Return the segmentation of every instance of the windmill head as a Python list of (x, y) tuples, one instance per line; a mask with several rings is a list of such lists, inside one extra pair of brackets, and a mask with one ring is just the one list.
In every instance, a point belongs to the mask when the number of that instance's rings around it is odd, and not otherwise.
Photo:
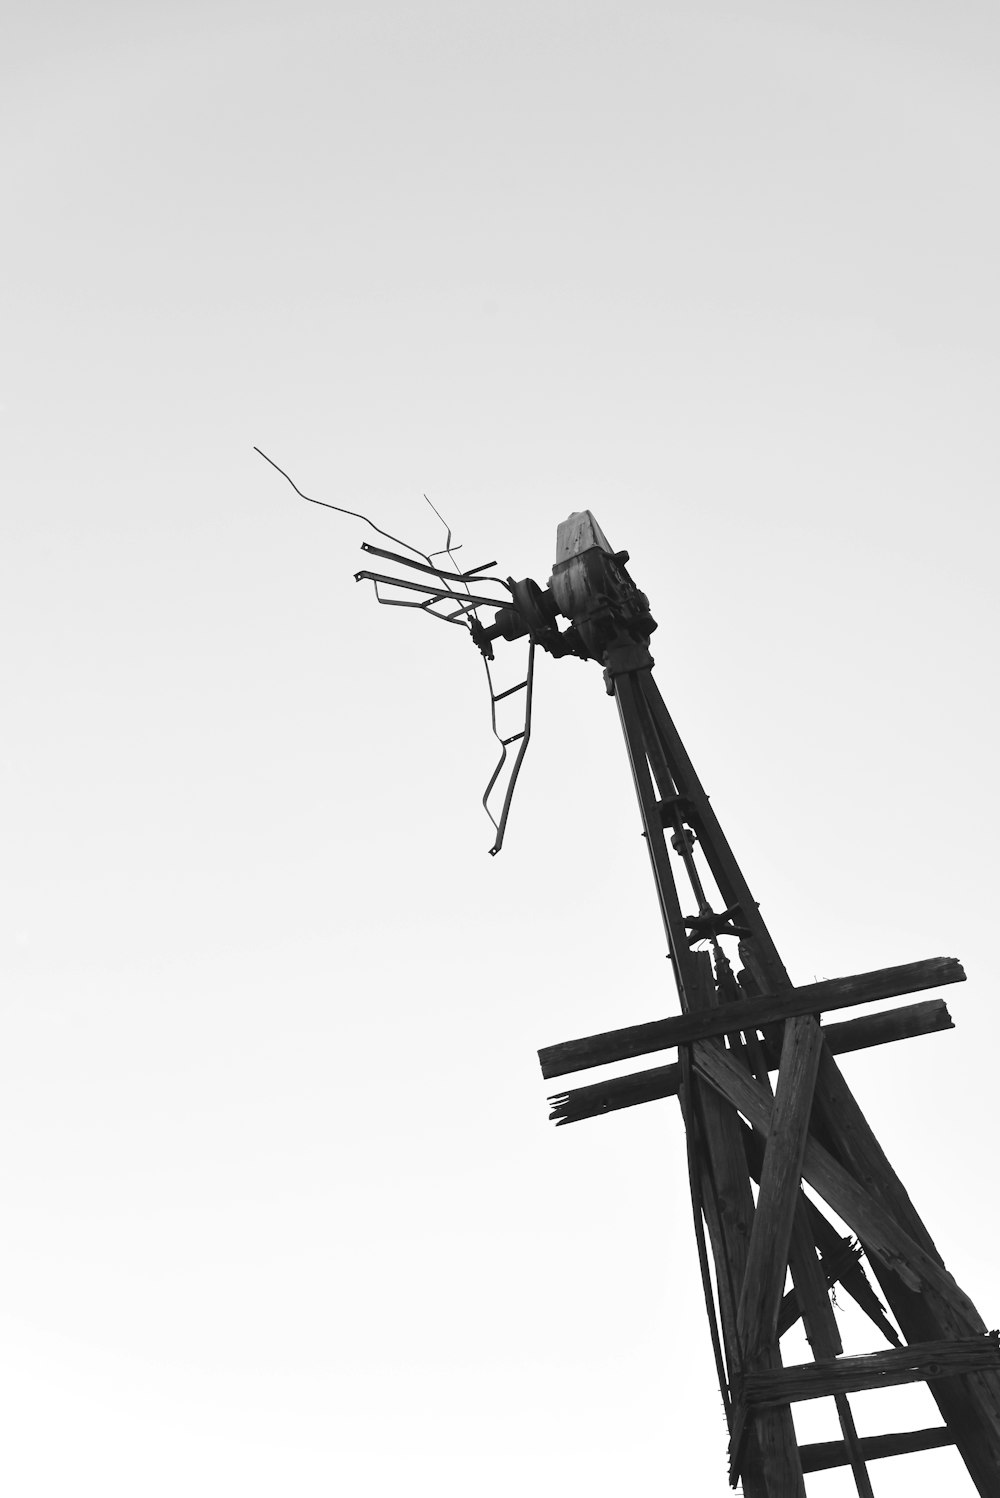
[[(467, 628), (484, 659), (490, 694), (492, 730), (500, 746), (500, 757), (481, 800), (497, 834), (490, 852), (495, 855), (502, 846), (513, 794), (530, 737), (535, 649), (540, 647), (555, 658), (571, 656), (604, 664), (609, 691), (613, 672), (653, 664), (648, 651), (649, 637), (656, 628), (646, 595), (637, 588), (626, 568), (628, 552), (614, 552), (591, 511), (573, 512), (557, 529), (556, 560), (546, 588), (531, 579), (485, 577), (485, 566), (462, 572), (441, 570), (429, 556), (419, 561), (363, 543), (362, 549), (424, 575), (417, 579), (361, 571), (355, 579), (372, 581), (380, 603), (420, 609)], [(497, 692), (490, 663), (494, 661), (494, 643), (529, 641), (524, 680)], [(506, 735), (498, 725), (497, 704), (522, 692), (523, 714), (519, 730)], [(510, 599), (499, 600), (471, 591), (488, 583), (504, 587)], [(478, 612), (493, 607), (493, 623), (483, 624)], [(382, 591), (383, 587), (403, 589), (406, 597), (393, 597)], [(491, 809), (493, 798), (503, 796), (498, 816)], [(510, 764), (507, 753), (515, 742), (518, 747)]]
[[(403, 552), (363, 543), (361, 550), (406, 568), (406, 576), (358, 571), (354, 580), (371, 582), (380, 604), (419, 610), (467, 631), (483, 656), (490, 693), (492, 730), (501, 747), (500, 759), (483, 795), (483, 805), (497, 833), (491, 854), (500, 851), (513, 793), (530, 736), (535, 646), (556, 657), (570, 656), (603, 663), (609, 691), (614, 673), (652, 664), (647, 642), (655, 627), (646, 596), (637, 588), (626, 570), (628, 552), (614, 552), (591, 511), (575, 512), (557, 527), (556, 560), (546, 589), (530, 578), (517, 580), (489, 575), (493, 562), (464, 570), (457, 566), (451, 530), (428, 498), (427, 502), (447, 530), (444, 548), (428, 554), (390, 534), (362, 513), (305, 494), (275, 461), (257, 447), (259, 455), (282, 475), (303, 500), (360, 520)], [(529, 642), (525, 679), (497, 692), (491, 670), (496, 640)], [(523, 727), (505, 736), (498, 725), (497, 704), (523, 692)], [(490, 808), (491, 798), (505, 778), (507, 784), (498, 818)], [(493, 622), (485, 625), (479, 616), (480, 610), (493, 610)], [(519, 747), (508, 767), (508, 749), (516, 742)], [(494, 597), (479, 590), (493, 588)], [(508, 596), (495, 597), (498, 588)]]
[[(474, 619), (469, 627), (474, 641), (488, 660), (493, 658), (493, 642), (501, 638), (510, 642), (526, 636), (555, 657), (570, 655), (605, 663), (608, 650), (645, 644), (657, 626), (650, 613), (647, 596), (637, 588), (627, 571), (628, 551), (614, 552), (591, 511), (573, 513), (557, 527), (556, 560), (546, 589), (532, 579), (508, 580), (513, 600), (497, 611), (493, 624), (485, 627)], [(559, 617), (568, 622), (568, 628), (559, 629)]]

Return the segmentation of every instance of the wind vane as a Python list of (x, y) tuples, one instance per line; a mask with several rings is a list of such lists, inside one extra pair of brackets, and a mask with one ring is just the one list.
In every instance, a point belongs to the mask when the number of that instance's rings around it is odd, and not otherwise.
[[(676, 1047), (677, 1061), (565, 1091), (550, 1099), (554, 1122), (566, 1124), (668, 1096), (678, 1096), (686, 1136), (691, 1202), (709, 1328), (729, 1431), (729, 1477), (750, 1498), (805, 1498), (805, 1473), (849, 1466), (858, 1495), (871, 1498), (870, 1461), (954, 1444), (982, 1498), (1000, 1498), (1000, 1343), (948, 1270), (838, 1067), (837, 1055), (953, 1027), (940, 997), (834, 1023), (821, 1023), (820, 1014), (965, 981), (959, 961), (941, 957), (809, 985), (794, 986), (653, 679), (649, 603), (627, 572), (628, 553), (613, 551), (592, 514), (584, 510), (557, 526), (556, 560), (548, 585), (484, 576), (491, 566), (441, 570), (433, 556), (454, 552), (405, 556), (366, 544), (362, 550), (407, 569), (406, 577), (360, 571), (383, 603), (414, 607), (463, 626), (490, 665), (497, 642), (528, 641), (525, 681), (498, 694), (489, 676), (494, 730), (498, 701), (524, 690), (524, 727), (506, 738), (483, 804), (498, 782), (510, 743), (520, 743), (496, 826), (495, 854), (503, 840), (513, 787), (529, 738), (534, 648), (598, 662), (618, 709), (682, 1013), (546, 1047), (538, 1053), (545, 1079)], [(927, 1429), (859, 1436), (848, 1396), (911, 1382), (925, 1382), (943, 1422)], [(830, 1295), (838, 1286), (853, 1298), (886, 1346), (862, 1356), (844, 1356)], [(833, 1399), (843, 1439), (799, 1444), (791, 1406), (818, 1398)], [(780, 1339), (801, 1320), (813, 1356), (807, 1363), (783, 1366)], [(821, 1208), (802, 1190), (805, 1182), (825, 1205)], [(479, 620), (482, 609), (496, 610), (491, 624)]]

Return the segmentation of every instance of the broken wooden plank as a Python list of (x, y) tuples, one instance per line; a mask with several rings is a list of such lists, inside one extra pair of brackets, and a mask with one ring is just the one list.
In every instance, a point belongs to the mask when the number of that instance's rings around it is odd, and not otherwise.
[[(680, 1065), (675, 1062), (567, 1091), (549, 1098), (551, 1109), (550, 1118), (558, 1126), (675, 1095), (680, 1085)], [(840, 1054), (953, 1028), (954, 1024), (944, 999), (935, 998), (846, 1021), (822, 1026), (824, 1037), (832, 1054)]]
[[(821, 1255), (817, 1262), (817, 1268), (828, 1297), (830, 1289), (840, 1282), (841, 1276), (848, 1273), (857, 1263), (863, 1249), (852, 1239), (841, 1239), (839, 1251), (831, 1256)], [(804, 1313), (808, 1308), (800, 1305), (799, 1287), (797, 1281), (783, 1297), (777, 1324), (777, 1333), (780, 1338), (802, 1317), (806, 1325), (806, 1334), (816, 1356), (834, 1356), (840, 1353), (823, 1354), (814, 1345)]]
[[(911, 1431), (860, 1438), (858, 1443), (863, 1457), (867, 1461), (945, 1447), (954, 1444), (954, 1438), (946, 1425)], [(799, 1449), (803, 1470), (808, 1473), (848, 1465), (849, 1458), (844, 1440), (803, 1444)]]
[[(838, 1323), (830, 1300), (830, 1284), (824, 1263), (819, 1256), (808, 1210), (808, 1201), (800, 1190), (797, 1201), (789, 1252), (789, 1267), (792, 1273), (792, 1287), (782, 1301), (776, 1329), (779, 1338), (800, 1315), (813, 1358), (835, 1358), (844, 1351)], [(790, 1301), (794, 1306), (794, 1314), (789, 1315)], [(853, 1251), (850, 1262), (855, 1262)]]
[(678, 1062), (619, 1077), (615, 1077), (548, 1097), (550, 1120), (559, 1126), (676, 1095), (681, 1085), (681, 1068)]
[(798, 1016), (885, 999), (965, 980), (964, 971), (958, 959), (939, 957), (732, 1002), (707, 1011), (686, 1014), (543, 1047), (538, 1053), (544, 1078), (550, 1078), (739, 1030), (754, 1029)]
[(793, 1220), (800, 1187), (802, 1164), (806, 1147), (815, 1079), (823, 1040), (820, 1026), (813, 1015), (793, 1017), (785, 1026), (781, 1060), (745, 1274), (738, 1307), (738, 1330), (748, 1368), (755, 1368), (775, 1340), (779, 1312), (786, 1275)]
[(748, 1373), (744, 1380), (742, 1394), (748, 1409), (753, 1410), (818, 1398), (978, 1372), (1000, 1369), (1000, 1342), (995, 1331), (979, 1337), (940, 1341), (861, 1355)]

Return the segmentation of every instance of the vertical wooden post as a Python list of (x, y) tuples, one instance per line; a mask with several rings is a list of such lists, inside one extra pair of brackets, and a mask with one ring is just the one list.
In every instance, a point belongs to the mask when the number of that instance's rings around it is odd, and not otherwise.
[(799, 1195), (814, 1085), (823, 1040), (818, 1020), (805, 1015), (786, 1022), (770, 1135), (764, 1158), (759, 1195), (738, 1314), (739, 1331), (750, 1368), (758, 1366), (760, 1358), (776, 1341), (778, 1316), (785, 1284), (794, 1215)]
[[(743, 1126), (735, 1109), (695, 1077), (692, 1081), (690, 1116), (698, 1131), (697, 1146), (706, 1219), (715, 1262), (720, 1315), (731, 1386), (738, 1391), (747, 1364), (737, 1324), (738, 1297), (746, 1275), (747, 1255), (754, 1227), (755, 1209), (743, 1141)], [(791, 1413), (787, 1408), (762, 1411), (752, 1424), (741, 1474), (745, 1498), (805, 1498), (805, 1487)], [(696, 978), (689, 995), (692, 1008), (706, 1008), (718, 1002), (709, 955), (694, 953)], [(776, 1335), (763, 1355), (766, 1367), (780, 1363)]]
[[(743, 1474), (748, 1498), (805, 1498), (802, 1471), (789, 1408), (747, 1410), (740, 1396), (741, 1379), (752, 1370), (779, 1364), (778, 1323), (785, 1272), (790, 1266), (811, 1346), (832, 1357), (840, 1343), (808, 1224), (800, 1176), (808, 1129), (816, 1125), (843, 1186), (862, 1185), (878, 1214), (864, 1218), (878, 1242), (863, 1246), (908, 1342), (966, 1337), (986, 1330), (976, 1311), (947, 1275), (925, 1275), (922, 1293), (908, 1286), (876, 1253), (899, 1240), (924, 1249), (923, 1268), (944, 1268), (924, 1228), (822, 1042), (817, 1017), (770, 1026), (764, 1037), (783, 1049), (758, 1206), (754, 1208), (736, 1107), (746, 1089), (723, 1085), (721, 1097), (682, 1061), (685, 1122), (698, 1136), (691, 1141), (690, 1172), (708, 1229), (716, 1267), (717, 1299), (734, 1406), (734, 1439), (737, 1456), (749, 1413)], [(648, 654), (619, 636), (603, 657), (621, 717), (682, 1009), (720, 1002), (714, 982), (709, 986), (692, 950), (696, 932), (740, 938), (741, 982), (771, 992), (791, 986), (783, 962), (651, 675)], [(1000, 1375), (977, 1373), (930, 1381), (931, 1390), (981, 1495), (1000, 1498)], [(861, 1498), (870, 1498), (871, 1488), (849, 1405), (842, 1396), (836, 1400), (847, 1452)], [(664, 828), (668, 821), (696, 901), (696, 914), (684, 916)], [(712, 910), (691, 850), (694, 834), (725, 907), (721, 913)], [(725, 1058), (735, 1067), (739, 1046)], [(765, 1066), (759, 1085), (768, 1086)]]

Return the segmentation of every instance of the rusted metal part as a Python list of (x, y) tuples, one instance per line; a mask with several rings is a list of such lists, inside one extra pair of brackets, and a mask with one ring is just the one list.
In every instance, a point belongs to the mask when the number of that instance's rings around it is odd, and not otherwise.
[(429, 573), (441, 580), (453, 580), (467, 584), (473, 581), (479, 583), (492, 582), (504, 587), (509, 587), (508, 580), (497, 577), (487, 577), (481, 576), (487, 569), (496, 565), (494, 560), (465, 571), (453, 571), (444, 569), (432, 563), (418, 561), (405, 555), (380, 548), (363, 542), (360, 549), (365, 552), (421, 572)]
[(645, 645), (656, 627), (646, 595), (637, 588), (626, 568), (628, 552), (614, 552), (591, 511), (575, 512), (557, 527), (556, 562), (548, 585), (559, 613), (569, 621), (588, 658), (603, 662), (608, 649), (626, 643)]
[(428, 602), (434, 603), (447, 600), (456, 601), (470, 608), (499, 608), (503, 603), (496, 599), (440, 587), (436, 588), (429, 583), (361, 570), (354, 574), (355, 581), (370, 581), (376, 584), (391, 586), (427, 595)]
[[(527, 672), (524, 681), (499, 693), (494, 693), (488, 662), (487, 673), (490, 685), (492, 730), (501, 747), (500, 758), (483, 795), (483, 806), (495, 828), (496, 838), (489, 852), (494, 855), (501, 850), (515, 787), (530, 738), (533, 690), (535, 643), (533, 638), (529, 645)], [(523, 727), (520, 731), (506, 737), (501, 736), (497, 726), (496, 708), (498, 703), (521, 690), (525, 692)], [(489, 806), (489, 799), (507, 761), (509, 746), (515, 742), (519, 744), (498, 819), (494, 818)]]

